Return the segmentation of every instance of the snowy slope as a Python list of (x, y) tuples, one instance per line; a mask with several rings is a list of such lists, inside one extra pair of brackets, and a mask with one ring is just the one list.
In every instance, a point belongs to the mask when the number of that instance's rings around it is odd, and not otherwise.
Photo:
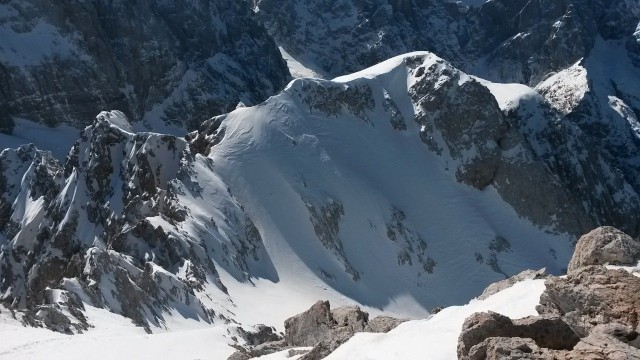
[(449, 1), (469, 6), (476, 7), (480, 6), (485, 3), (491, 0), (451, 0)]
[[(390, 60), (368, 71), (337, 79), (332, 83), (306, 79), (294, 81), (284, 92), (257, 107), (235, 111), (226, 117), (224, 141), (213, 147), (209, 156), (217, 173), (226, 179), (234, 196), (250, 211), (250, 215), (263, 236), (266, 250), (281, 281), (311, 273), (326, 281), (327, 285), (365, 305), (386, 309), (398, 301), (414, 302), (425, 309), (441, 304), (460, 302), (481, 290), (481, 284), (503, 277), (488, 266), (475, 261), (475, 252), (491, 257), (490, 243), (498, 235), (511, 241), (512, 251), (500, 255), (500, 264), (509, 274), (521, 265), (532, 267), (544, 264), (553, 267), (554, 261), (548, 250), (555, 247), (560, 258), (568, 256), (569, 248), (568, 237), (546, 233), (524, 220), (491, 188), (480, 191), (457, 182), (445, 163), (453, 165), (456, 161), (429, 152), (416, 134), (420, 131), (419, 125), (408, 121), (406, 132), (396, 130), (390, 125), (391, 113), (383, 108), (385, 91), (397, 102), (399, 111), (410, 119), (415, 111), (406, 95), (409, 80), (404, 64), (409, 55)], [(373, 102), (359, 117), (346, 108), (360, 100), (347, 98), (329, 115), (308, 105), (306, 96), (322, 90), (371, 89)], [(438, 60), (434, 56), (422, 53), (426, 67)], [(314, 217), (328, 230), (312, 228)], [(451, 281), (457, 281), (460, 287), (450, 288)], [(465, 226), (457, 225), (462, 218)]]
[[(10, 316), (6, 309), (0, 307), (0, 335), (4, 339), (0, 346), (0, 356), (10, 356), (15, 359), (49, 359), (53, 350), (59, 359), (84, 359), (100, 349), (99, 359), (116, 359), (124, 357), (134, 357), (138, 359), (176, 358), (189, 359), (225, 359), (236, 350), (229, 346), (232, 341), (224, 326), (217, 326), (200, 329), (189, 329), (157, 334), (147, 334), (139, 328), (132, 326), (116, 315), (97, 309), (88, 309), (87, 315), (98, 320), (96, 328), (85, 334), (70, 336), (54, 333), (46, 330), (24, 327)], [(416, 359), (428, 354), (430, 359), (454, 359), (456, 355), (457, 338), (465, 318), (476, 312), (492, 310), (513, 318), (518, 318), (536, 314), (535, 307), (544, 288), (544, 280), (526, 280), (483, 300), (473, 300), (467, 305), (450, 307), (427, 319), (407, 322), (387, 334), (359, 333), (326, 359)], [(285, 352), (257, 358), (258, 359), (290, 359)]]
[(457, 358), (457, 352), (458, 338), (463, 324), (466, 318), (477, 312), (493, 311), (514, 319), (537, 315), (535, 308), (544, 289), (544, 280), (526, 280), (489, 297), (483, 300), (473, 300), (465, 306), (452, 306), (424, 320), (410, 321), (402, 324), (387, 334), (359, 333), (325, 359), (334, 360), (413, 359), (425, 358), (436, 360), (448, 360)]
[(16, 148), (24, 144), (32, 143), (40, 149), (51, 151), (58, 159), (64, 159), (72, 145), (78, 140), (79, 130), (73, 127), (67, 125), (63, 125), (53, 128), (24, 119), (15, 119), (15, 126), (11, 134), (0, 133), (0, 149), (11, 148)]

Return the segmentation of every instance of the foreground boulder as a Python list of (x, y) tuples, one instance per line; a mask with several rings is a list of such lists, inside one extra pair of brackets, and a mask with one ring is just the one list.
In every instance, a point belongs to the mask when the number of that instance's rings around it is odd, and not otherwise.
[(549, 314), (559, 316), (566, 322), (582, 337), (588, 336), (593, 327), (615, 322), (637, 329), (640, 321), (640, 279), (624, 270), (616, 270), (608, 269), (602, 266), (588, 266), (580, 269), (564, 278), (551, 278), (546, 281), (546, 289), (541, 296), (540, 303), (537, 309), (540, 314)]
[(530, 317), (522, 319), (514, 320), (494, 312), (487, 313), (477, 313), (466, 319), (459, 339), (458, 356), (462, 358), (472, 355), (468, 358), (485, 358), (486, 349), (492, 344), (485, 341), (488, 339), (498, 337), (530, 338), (536, 344), (541, 347), (560, 350), (570, 350), (581, 340), (570, 326), (555, 316)]
[[(588, 337), (582, 340), (574, 347), (572, 351), (556, 350), (540, 347), (533, 339), (517, 337), (492, 337), (473, 347), (469, 355), (461, 358), (477, 360), (484, 359), (517, 360), (545, 360), (549, 359), (576, 360), (616, 359), (633, 360), (640, 359), (636, 348), (631, 345), (627, 338), (630, 334), (626, 332), (611, 333), (608, 328), (598, 328)], [(622, 328), (613, 327), (618, 331)]]
[(614, 228), (601, 227), (581, 237), (578, 243), (566, 277), (550, 277), (545, 281), (546, 288), (541, 297), (537, 310), (540, 315), (516, 320), (494, 313), (477, 313), (466, 319), (459, 338), (458, 355), (460, 359), (625, 359), (640, 359), (640, 278), (622, 269), (610, 269), (598, 264), (635, 264), (640, 258), (640, 246), (636, 240)]
[(630, 264), (635, 265), (640, 257), (640, 242), (619, 230), (609, 226), (604, 226), (596, 229), (582, 236), (577, 243), (574, 254), (568, 266), (568, 272), (571, 273), (584, 266), (605, 264), (620, 265)]
[(335, 327), (331, 313), (329, 301), (318, 301), (308, 310), (285, 321), (285, 340), (288, 345), (293, 346), (313, 346), (322, 341), (327, 340), (330, 336), (331, 328)]

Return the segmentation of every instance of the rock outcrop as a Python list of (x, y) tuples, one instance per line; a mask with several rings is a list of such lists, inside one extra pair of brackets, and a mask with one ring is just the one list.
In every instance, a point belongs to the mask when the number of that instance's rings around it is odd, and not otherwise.
[(640, 324), (640, 278), (620, 269), (614, 270), (608, 269), (602, 266), (589, 266), (578, 269), (564, 278), (551, 278), (546, 281), (546, 290), (542, 295), (537, 309), (539, 313), (561, 316), (563, 320), (570, 324), (581, 337), (587, 336), (593, 326), (616, 322), (637, 329)]
[(328, 301), (317, 301), (309, 310), (285, 320), (285, 333), (282, 341), (278, 340), (262, 343), (257, 346), (240, 347), (238, 351), (231, 356), (228, 360), (243, 360), (264, 355), (289, 348), (304, 347), (312, 347), (307, 351), (300, 350), (295, 352), (305, 353), (300, 359), (307, 360), (318, 360), (323, 359), (358, 332), (388, 332), (406, 320), (383, 316), (369, 320), (369, 314), (363, 311), (357, 306), (345, 306), (331, 309)]
[(478, 298), (480, 300), (488, 298), (490, 296), (510, 287), (515, 283), (529, 279), (539, 279), (548, 278), (550, 275), (546, 273), (546, 269), (541, 269), (536, 271), (532, 270), (526, 270), (518, 274), (501, 281), (492, 284), (488, 286)]
[(400, 324), (403, 320), (385, 317), (368, 320), (369, 315), (356, 306), (347, 306), (330, 309), (329, 301), (319, 301), (308, 310), (285, 321), (285, 340), (288, 346), (313, 346), (309, 352), (300, 358), (304, 360), (320, 360), (327, 356), (356, 333), (365, 331), (376, 332), (388, 332)]
[(506, 337), (531, 339), (538, 347), (559, 350), (570, 350), (581, 340), (569, 325), (557, 317), (532, 317), (516, 320), (512, 320), (507, 317), (493, 312), (487, 313), (477, 313), (466, 319), (459, 339), (458, 350), (458, 356), (463, 359), (483, 359), (487, 357), (486, 352), (492, 345), (486, 339), (495, 338), (502, 338)]
[(313, 305), (310, 309), (285, 321), (285, 340), (288, 345), (295, 346), (313, 346), (320, 342), (329, 338), (331, 330), (335, 325), (330, 308), (329, 301), (319, 301)]
[(513, 320), (496, 313), (477, 313), (466, 319), (459, 338), (458, 357), (464, 359), (640, 359), (640, 278), (623, 269), (609, 269), (602, 265), (609, 262), (636, 263), (640, 258), (635, 246), (636, 240), (612, 227), (601, 227), (585, 235), (579, 240), (569, 273), (566, 277), (550, 277), (545, 281), (546, 288), (541, 297), (537, 310), (540, 315), (521, 319)]

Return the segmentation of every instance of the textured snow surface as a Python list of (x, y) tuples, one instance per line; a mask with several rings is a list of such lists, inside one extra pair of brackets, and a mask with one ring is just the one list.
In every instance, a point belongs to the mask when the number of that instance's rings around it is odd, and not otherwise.
[(544, 280), (525, 280), (484, 300), (472, 300), (468, 305), (450, 307), (425, 320), (410, 321), (402, 324), (387, 334), (377, 334), (363, 333), (357, 334), (325, 359), (330, 360), (368, 360), (379, 359), (392, 360), (417, 359), (446, 360), (455, 359), (459, 334), (465, 319), (476, 312), (494, 311), (514, 319), (533, 315), (537, 315), (535, 308), (544, 289)]
[(468, 6), (473, 6), (475, 7), (480, 6), (485, 3), (492, 0), (449, 0), (449, 1), (462, 4)]
[(6, 308), (0, 306), (0, 358), (21, 359), (123, 359), (226, 359), (236, 350), (229, 346), (232, 341), (225, 325), (186, 329), (178, 331), (148, 335), (142, 328), (135, 326), (127, 319), (104, 310), (88, 307), (86, 314), (89, 319), (97, 325), (86, 333), (70, 336), (39, 328), (26, 327), (14, 319)]

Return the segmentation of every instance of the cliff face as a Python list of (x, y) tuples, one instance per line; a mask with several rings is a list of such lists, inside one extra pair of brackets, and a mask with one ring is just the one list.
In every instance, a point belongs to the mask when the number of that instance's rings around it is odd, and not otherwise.
[(623, 41), (629, 49), (636, 48), (634, 35), (640, 14), (640, 7), (633, 1), (590, 0), (586, 2), (573, 0), (550, 1), (546, 0), (494, 0), (471, 6), (458, 2), (443, 0), (421, 0), (405, 1), (383, 0), (313, 1), (291, 0), (283, 1), (253, 0), (256, 13), (280, 46), (304, 64), (328, 77), (349, 73), (372, 65), (390, 57), (410, 51), (425, 50), (433, 52), (465, 71), (493, 81), (523, 83), (534, 86), (544, 79), (547, 74), (564, 69), (589, 54), (598, 39)]
[(290, 75), (271, 37), (255, 21), (250, 9), (242, 2), (222, 0), (142, 2), (116, 1), (30, 1), (5, 1), (0, 7), (0, 131), (9, 132), (14, 116), (53, 125), (67, 123), (80, 128), (91, 123), (96, 114), (105, 109), (117, 109), (124, 112), (133, 122), (141, 122), (141, 128), (163, 130), (168, 123), (178, 128), (194, 128), (207, 118), (234, 109), (238, 103), (253, 104), (260, 102), (284, 87)]

